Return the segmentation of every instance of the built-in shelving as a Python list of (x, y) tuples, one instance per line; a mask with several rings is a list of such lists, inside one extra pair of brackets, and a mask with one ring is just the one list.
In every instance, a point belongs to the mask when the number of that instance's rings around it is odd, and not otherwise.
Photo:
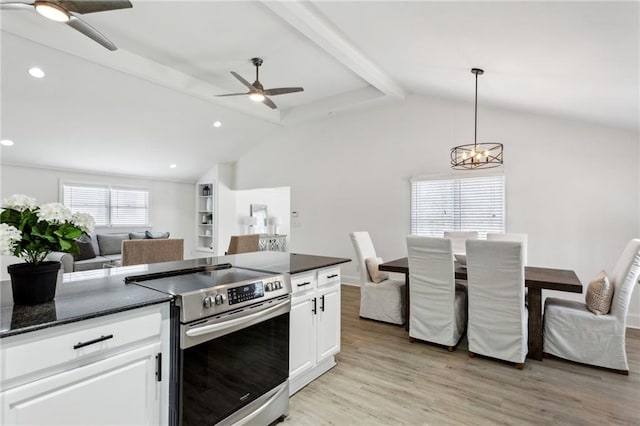
[(196, 216), (195, 220), (196, 226), (196, 235), (197, 245), (196, 250), (214, 254), (215, 240), (215, 207), (214, 182), (201, 182), (197, 184), (196, 205)]

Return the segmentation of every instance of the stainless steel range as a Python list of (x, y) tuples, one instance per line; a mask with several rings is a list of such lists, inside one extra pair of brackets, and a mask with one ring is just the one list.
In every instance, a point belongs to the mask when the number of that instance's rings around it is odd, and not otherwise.
[(283, 416), (288, 409), (289, 321), (291, 286), (287, 276), (241, 269), (227, 264), (187, 271), (133, 278), (136, 284), (176, 296), (173, 327), (174, 348), (172, 374), (171, 418), (173, 424), (187, 426), (246, 424), (267, 425)]

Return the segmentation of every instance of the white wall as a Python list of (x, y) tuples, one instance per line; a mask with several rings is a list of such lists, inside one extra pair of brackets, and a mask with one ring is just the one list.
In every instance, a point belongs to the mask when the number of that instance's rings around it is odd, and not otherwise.
[[(235, 163), (221, 163), (214, 166), (200, 178), (198, 182), (215, 182), (216, 213), (216, 255), (224, 255), (228, 247), (231, 235), (245, 235), (248, 231), (247, 225), (243, 224), (242, 219), (250, 215), (250, 204), (267, 204), (269, 217), (280, 217), (283, 223), (279, 227), (279, 233), (288, 235), (290, 230), (289, 214), (290, 208), (290, 188), (265, 188), (247, 189), (239, 191), (234, 190), (235, 184)], [(287, 247), (289, 244), (289, 236), (287, 236)]]
[[(249, 216), (251, 204), (262, 204), (267, 206), (268, 217), (277, 217), (281, 219), (282, 224), (278, 226), (280, 234), (287, 235), (287, 248), (290, 244), (289, 236), (290, 232), (290, 187), (282, 187), (280, 188), (261, 188), (236, 191), (236, 223), (240, 223), (242, 218)], [(238, 225), (238, 232), (242, 234), (247, 233), (247, 225)], [(268, 226), (268, 233), (272, 233), (271, 226)]]
[[(259, 186), (291, 186), (291, 209), (300, 213), (292, 225), (291, 251), (354, 258), (348, 232), (368, 229), (381, 258), (389, 260), (407, 255), (405, 237), (410, 233), (410, 176), (449, 173), (449, 150), (452, 146), (473, 141), (473, 104), (410, 95), (405, 101), (368, 110), (336, 115), (315, 123), (286, 129), (243, 157), (236, 165), (236, 185), (238, 189)], [(478, 118), (478, 141), (504, 142), (507, 195), (507, 231), (529, 233), (529, 264), (574, 269), (585, 286), (600, 269), (610, 270), (629, 239), (640, 237), (639, 133), (578, 122), (481, 106)], [(635, 290), (632, 301), (630, 323), (640, 327), (640, 291)], [(355, 263), (343, 265), (344, 281), (358, 283)], [(552, 295), (573, 297), (565, 292)], [(287, 166), (274, 168), (273, 163)]]
[[(191, 184), (156, 180), (73, 172), (60, 170), (18, 166), (2, 164), (0, 174), (2, 182), (0, 189), (0, 195), (2, 199), (16, 193), (22, 193), (35, 198), (39, 204), (51, 202), (59, 202), (59, 187), (60, 181), (90, 182), (97, 183), (127, 185), (147, 187), (150, 192), (150, 220), (151, 228), (143, 228), (158, 231), (169, 231), (172, 238), (184, 238), (185, 258), (192, 257), (195, 246), (195, 233), (194, 229), (195, 211), (195, 185)], [(4, 265), (15, 263), (18, 259), (7, 256), (3, 256), (1, 269), (2, 279), (9, 279)], [(125, 229), (105, 228), (97, 228), (97, 232), (117, 232)]]

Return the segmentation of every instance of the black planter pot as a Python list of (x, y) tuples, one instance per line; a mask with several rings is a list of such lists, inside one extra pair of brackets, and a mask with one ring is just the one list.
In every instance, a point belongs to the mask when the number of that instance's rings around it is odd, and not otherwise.
[(54, 299), (57, 285), (58, 272), (61, 266), (60, 262), (52, 261), (47, 261), (36, 265), (32, 264), (24, 263), (9, 265), (8, 270), (11, 280), (14, 304), (19, 305), (33, 305), (43, 303)]

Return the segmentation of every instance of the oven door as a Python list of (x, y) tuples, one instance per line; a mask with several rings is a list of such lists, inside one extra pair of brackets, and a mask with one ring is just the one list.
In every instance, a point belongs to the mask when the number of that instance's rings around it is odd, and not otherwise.
[(257, 399), (288, 381), (289, 359), (289, 322), (290, 300), (289, 296), (246, 308), (238, 312), (189, 325), (181, 325), (180, 376), (179, 382), (180, 408), (180, 424), (187, 426), (215, 425), (255, 401), (257, 405), (264, 405)]

